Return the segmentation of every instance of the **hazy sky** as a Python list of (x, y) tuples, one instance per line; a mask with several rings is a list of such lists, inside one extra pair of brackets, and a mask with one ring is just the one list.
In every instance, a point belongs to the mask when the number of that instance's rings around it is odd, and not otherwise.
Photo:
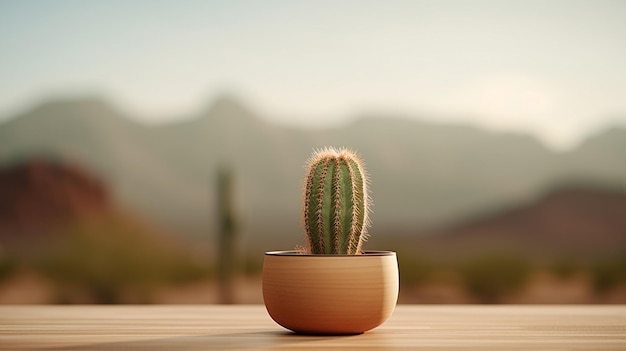
[(626, 124), (626, 1), (321, 1), (62, 1), (0, 1), (0, 119), (5, 118), (42, 99), (55, 96), (101, 95), (136, 117), (148, 121), (162, 121), (195, 113), (224, 91), (236, 95), (262, 116), (290, 123), (316, 125), (340, 121), (366, 111), (402, 113), (441, 122), (466, 122), (492, 129), (531, 132), (553, 147), (569, 147), (589, 132), (610, 124)]

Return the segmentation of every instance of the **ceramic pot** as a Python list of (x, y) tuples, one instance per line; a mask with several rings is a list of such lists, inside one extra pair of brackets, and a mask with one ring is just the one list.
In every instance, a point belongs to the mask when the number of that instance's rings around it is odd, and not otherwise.
[(263, 268), (263, 295), (266, 308), (272, 319), (280, 325), (297, 333), (310, 334), (359, 334), (376, 327), (383, 323), (392, 313), (396, 305), (399, 288), (398, 267), (396, 253), (388, 251), (367, 251), (360, 255), (313, 255), (301, 254), (294, 251), (274, 251), (265, 253)]

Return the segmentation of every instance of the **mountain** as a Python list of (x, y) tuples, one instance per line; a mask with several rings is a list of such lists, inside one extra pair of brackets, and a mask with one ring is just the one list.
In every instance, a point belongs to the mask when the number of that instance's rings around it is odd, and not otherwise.
[(235, 171), (236, 200), (244, 234), (254, 250), (288, 248), (301, 243), (300, 206), (303, 166), (313, 149), (328, 145), (352, 147), (364, 156), (372, 181), (374, 236), (385, 235), (386, 227), (405, 226), (414, 232), (457, 222), (495, 210), (533, 201), (562, 180), (607, 184), (623, 187), (626, 183), (626, 161), (623, 155), (624, 129), (613, 129), (591, 137), (577, 149), (566, 153), (553, 153), (529, 135), (491, 132), (470, 126), (434, 124), (401, 117), (376, 115), (362, 116), (342, 127), (310, 130), (291, 128), (273, 124), (258, 116), (235, 98), (224, 95), (184, 121), (161, 125), (145, 125), (135, 122), (119, 110), (97, 98), (46, 102), (0, 125), (0, 164), (8, 164), (34, 156), (59, 158), (91, 170), (108, 184), (117, 200), (186, 237), (203, 237), (214, 231), (215, 172), (221, 163)]
[(198, 279), (208, 276), (207, 265), (211, 263), (209, 254), (200, 260), (176, 238), (151, 225), (130, 211), (120, 209), (112, 199), (104, 183), (92, 174), (76, 166), (58, 160), (30, 159), (0, 168), (0, 264), (4, 277), (18, 276), (24, 272), (35, 272), (44, 278), (54, 297), (48, 302), (79, 303), (149, 302), (149, 293), (155, 286)]
[[(189, 187), (180, 173), (173, 169), (160, 154), (162, 144), (151, 128), (134, 122), (109, 104), (97, 98), (46, 102), (0, 126), (0, 164), (10, 164), (34, 157), (60, 159), (92, 171), (109, 186), (123, 203), (143, 211), (149, 215), (162, 214), (165, 209), (156, 202), (153, 194), (157, 194), (156, 198), (162, 201), (169, 198), (173, 203), (182, 202), (190, 202), (194, 205), (203, 204), (196, 199), (196, 189)], [(171, 220), (167, 215), (165, 220)]]
[(109, 211), (111, 207), (107, 190), (101, 182), (77, 167), (47, 160), (30, 160), (30, 161), (8, 167), (0, 167), (0, 246), (9, 246), (23, 242), (45, 241), (45, 237), (51, 235), (50, 227), (57, 227), (69, 222), (100, 215)]
[(548, 260), (575, 258), (582, 262), (615, 257), (624, 253), (626, 249), (626, 190), (577, 187), (566, 186), (551, 192), (531, 203), (521, 205), (487, 216), (466, 221), (447, 228), (429, 237), (424, 237), (414, 245), (417, 250), (430, 257), (457, 259), (463, 257), (500, 252), (517, 255), (523, 255), (529, 258)]
[(576, 149), (564, 156), (564, 165), (562, 169), (562, 173), (563, 178), (574, 175), (585, 174), (588, 178), (592, 178), (603, 181), (611, 182), (616, 178), (626, 179), (626, 144), (626, 127), (620, 126), (608, 128), (589, 137)]
[(326, 143), (339, 143), (346, 139), (348, 146), (358, 149), (364, 155), (374, 181), (372, 187), (374, 191), (376, 211), (381, 211), (383, 221), (389, 218), (393, 221), (415, 221), (424, 225), (446, 222), (453, 218), (469, 216), (478, 211), (528, 199), (554, 171), (553, 166), (556, 156), (536, 140), (525, 135), (491, 133), (474, 127), (430, 124), (406, 119), (377, 116), (370, 116), (359, 119), (352, 124), (336, 131), (334, 137), (320, 138)]

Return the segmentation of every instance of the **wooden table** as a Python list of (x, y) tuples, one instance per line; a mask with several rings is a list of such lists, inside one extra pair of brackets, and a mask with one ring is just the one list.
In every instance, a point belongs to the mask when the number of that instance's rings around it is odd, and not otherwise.
[(626, 306), (440, 306), (399, 305), (391, 318), (380, 327), (364, 334), (352, 336), (304, 336), (292, 334), (274, 323), (261, 305), (214, 305), (186, 306), (0, 306), (0, 350), (220, 350), (265, 349), (305, 350), (322, 349), (361, 349), (515, 350), (626, 350)]

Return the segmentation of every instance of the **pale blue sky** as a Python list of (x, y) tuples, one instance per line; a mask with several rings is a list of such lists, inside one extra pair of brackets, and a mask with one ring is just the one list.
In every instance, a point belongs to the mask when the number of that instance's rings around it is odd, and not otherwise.
[(470, 123), (492, 129), (533, 133), (549, 145), (559, 148), (571, 146), (587, 133), (611, 124), (626, 124), (626, 1), (212, 1), (0, 1), (0, 119), (13, 115), (42, 99), (57, 96), (101, 95), (142, 121), (162, 121), (195, 113), (222, 92), (233, 93), (264, 117), (292, 124), (315, 125), (339, 122), (368, 110), (409, 114), (436, 121)]

